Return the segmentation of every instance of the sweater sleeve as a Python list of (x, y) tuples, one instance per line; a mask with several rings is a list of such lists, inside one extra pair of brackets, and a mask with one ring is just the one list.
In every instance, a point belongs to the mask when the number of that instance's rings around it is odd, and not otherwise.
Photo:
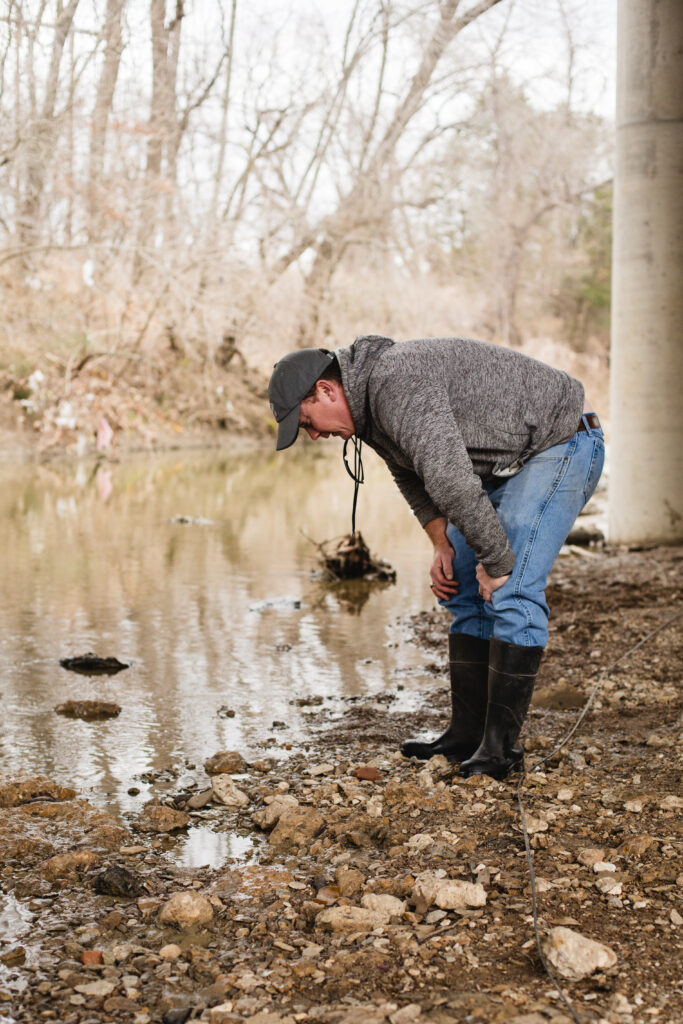
[(444, 514), (436, 507), (426, 491), (422, 482), (416, 473), (401, 466), (387, 457), (386, 464), (392, 476), (403, 496), (410, 506), (420, 525), (424, 527), (429, 522)]
[(374, 413), (381, 428), (409, 459), (414, 469), (415, 480), (409, 471), (400, 471), (398, 477), (390, 463), (389, 468), (422, 526), (438, 515), (443, 515), (459, 529), (489, 575), (495, 577), (506, 575), (514, 568), (515, 559), (503, 527), (475, 471), (451, 408), (445, 384), (434, 382), (428, 393), (385, 384), (377, 396)]

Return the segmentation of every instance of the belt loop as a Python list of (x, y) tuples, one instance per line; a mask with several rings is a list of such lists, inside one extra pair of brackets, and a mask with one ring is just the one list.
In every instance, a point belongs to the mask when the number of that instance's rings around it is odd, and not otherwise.
[(601, 425), (597, 414), (590, 412), (581, 415), (581, 422), (583, 425), (583, 429), (590, 435), (599, 430), (601, 430)]

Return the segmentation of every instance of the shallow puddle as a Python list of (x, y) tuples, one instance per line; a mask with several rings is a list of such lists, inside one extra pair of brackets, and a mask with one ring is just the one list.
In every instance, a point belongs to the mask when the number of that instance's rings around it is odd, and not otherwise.
[[(248, 759), (289, 756), (309, 730), (334, 718), (354, 696), (389, 693), (407, 697), (434, 681), (423, 674), (421, 653), (404, 641), (399, 620), (432, 604), (428, 586), (429, 544), (380, 461), (368, 451), (357, 523), (373, 553), (389, 561), (399, 574), (395, 584), (331, 586), (316, 576), (317, 542), (349, 533), (352, 489), (335, 445), (326, 451), (307, 444), (287, 453), (163, 455), (94, 466), (89, 463), (0, 466), (0, 513), (4, 542), (0, 551), (0, 653), (4, 720), (0, 771), (40, 773), (71, 786), (94, 803), (120, 813), (136, 813), (155, 791), (177, 792), (202, 775), (202, 763), (219, 749), (237, 749)], [(241, 839), (200, 826), (177, 845), (182, 863), (209, 863), (250, 852)], [(117, 718), (99, 721), (66, 720), (53, 710), (60, 703), (85, 700), (112, 701), (123, 708)], [(85, 676), (66, 670), (59, 661), (90, 652), (131, 664), (116, 675)]]

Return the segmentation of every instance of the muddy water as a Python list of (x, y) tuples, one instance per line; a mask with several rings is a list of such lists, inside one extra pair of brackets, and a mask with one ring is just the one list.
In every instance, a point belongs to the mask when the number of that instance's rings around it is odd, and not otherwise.
[[(117, 464), (68, 463), (34, 466), (0, 466), (0, 658), (3, 719), (0, 770), (39, 772), (76, 788), (99, 806), (124, 813), (137, 810), (148, 797), (149, 773), (166, 772), (176, 791), (197, 774), (205, 758), (219, 749), (239, 749), (246, 757), (281, 756), (302, 740), (306, 721), (334, 715), (349, 697), (376, 692), (412, 692), (421, 684), (420, 656), (400, 638), (399, 617), (429, 606), (429, 545), (380, 461), (369, 451), (359, 506), (359, 525), (372, 551), (390, 561), (399, 574), (396, 585), (341, 590), (324, 584), (312, 574), (318, 553), (307, 537), (322, 540), (349, 532), (352, 487), (336, 446), (327, 451), (302, 445), (300, 451), (230, 455), (215, 453), (130, 458)], [(132, 663), (130, 669), (115, 676), (86, 677), (63, 670), (58, 659), (91, 651)], [(120, 717), (103, 722), (68, 721), (52, 710), (59, 702), (84, 699), (112, 700), (122, 706)], [(239, 838), (216, 834), (210, 860), (239, 852)], [(194, 861), (191, 835), (184, 856)], [(171, 522), (177, 516), (193, 517), (193, 523)], [(323, 705), (306, 703), (322, 696)]]

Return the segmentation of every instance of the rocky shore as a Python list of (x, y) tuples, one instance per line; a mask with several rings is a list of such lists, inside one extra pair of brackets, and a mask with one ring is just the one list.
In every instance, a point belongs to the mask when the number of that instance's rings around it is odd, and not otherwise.
[[(0, 843), (3, 919), (0, 950), (0, 1020), (73, 1024), (206, 1021), (266, 1024), (452, 1024), (456, 1022), (567, 1023), (573, 1019), (542, 967), (534, 939), (530, 880), (514, 781), (462, 780), (443, 757), (419, 764), (396, 753), (401, 736), (442, 723), (447, 695), (442, 670), (443, 618), (435, 611), (405, 623), (406, 641), (419, 644), (436, 677), (419, 716), (391, 711), (391, 694), (352, 702), (335, 721), (326, 722), (323, 705), (307, 746), (285, 759), (245, 759), (239, 751), (210, 752), (192, 787), (178, 794), (166, 785), (135, 819), (119, 821), (48, 778), (0, 778)], [(552, 577), (553, 638), (526, 731), (527, 769), (556, 746), (602, 671), (601, 691), (579, 732), (538, 771), (526, 773), (522, 791), (535, 869), (539, 924), (545, 956), (582, 1022), (673, 1024), (683, 1019), (683, 986), (680, 975), (683, 877), (681, 823), (681, 619), (661, 631), (609, 673), (603, 670), (681, 607), (680, 548), (644, 552), (604, 552), (563, 560)], [(213, 869), (179, 867), (167, 856), (168, 836), (188, 828), (194, 820), (216, 821), (254, 839), (254, 856)]]

